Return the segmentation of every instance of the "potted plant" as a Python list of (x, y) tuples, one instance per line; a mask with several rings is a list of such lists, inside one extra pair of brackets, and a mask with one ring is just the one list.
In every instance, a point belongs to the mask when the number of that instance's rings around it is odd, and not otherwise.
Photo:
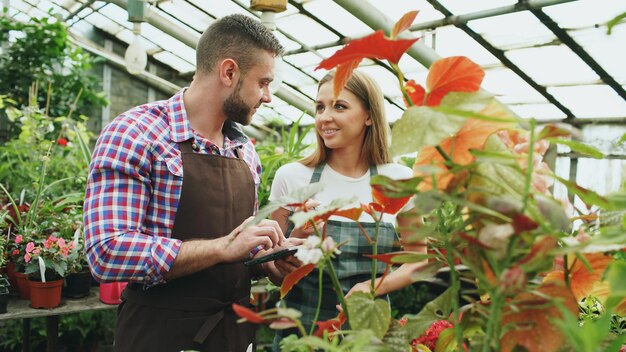
[(65, 278), (65, 284), (63, 290), (63, 296), (71, 298), (80, 298), (89, 295), (92, 277), (86, 258), (84, 248), (84, 237), (82, 236), (81, 227), (78, 227), (74, 233), (74, 239), (75, 249), (73, 250), (71, 259), (68, 265), (68, 274)]
[(4, 236), (0, 236), (0, 314), (7, 312), (7, 308), (9, 297), (9, 288), (10, 284), (8, 280), (3, 271), (5, 269), (7, 262), (7, 257), (5, 252), (6, 246), (6, 239)]
[(28, 275), (31, 294), (31, 307), (36, 308), (52, 308), (60, 305), (62, 287), (68, 268), (68, 263), (75, 260), (76, 252), (76, 247), (74, 243), (65, 241), (65, 239), (50, 235), (47, 239), (30, 242), (26, 244), (25, 264), (26, 262), (25, 274)]

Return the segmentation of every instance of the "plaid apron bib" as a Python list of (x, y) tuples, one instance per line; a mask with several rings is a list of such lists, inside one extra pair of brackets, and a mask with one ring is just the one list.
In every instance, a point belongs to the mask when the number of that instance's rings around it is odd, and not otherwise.
[[(340, 248), (341, 253), (332, 260), (332, 264), (337, 274), (342, 289), (345, 294), (357, 283), (371, 279), (371, 258), (365, 257), (364, 254), (372, 254), (372, 246), (367, 240), (355, 222), (350, 221), (346, 222), (331, 220), (327, 222), (327, 234), (337, 243), (348, 241)], [(301, 320), (308, 332), (317, 310), (320, 270), (316, 269), (300, 281), (290, 292), (285, 299), (286, 306), (299, 310), (302, 314)], [(336, 317), (338, 313), (336, 306), (340, 304), (326, 269), (322, 276), (322, 299), (320, 313), (317, 321), (324, 321)], [(377, 245), (379, 254), (398, 250), (399, 238), (393, 223), (380, 222)], [(326, 164), (319, 164), (315, 169), (309, 183), (317, 183)], [(361, 223), (362, 227), (366, 230), (372, 240), (375, 232), (375, 223)], [(378, 263), (377, 271), (381, 276), (385, 269), (385, 263)], [(374, 164), (370, 169), (370, 176), (377, 175), (377, 169)], [(279, 337), (286, 336), (290, 333), (281, 336), (282, 330), (277, 332)]]

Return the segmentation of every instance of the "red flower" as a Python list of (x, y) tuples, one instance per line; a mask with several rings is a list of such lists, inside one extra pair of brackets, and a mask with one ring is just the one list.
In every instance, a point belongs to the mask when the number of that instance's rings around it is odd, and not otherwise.
[(412, 343), (413, 346), (420, 344), (424, 345), (434, 352), (436, 344), (440, 334), (442, 331), (448, 328), (452, 328), (453, 326), (449, 321), (445, 320), (439, 320), (434, 323), (418, 338), (413, 340)]
[(57, 144), (64, 147), (67, 146), (68, 142), (68, 140), (64, 138), (58, 138), (57, 140)]
[(250, 140), (253, 145), (256, 145), (257, 141), (255, 138), (251, 138)]

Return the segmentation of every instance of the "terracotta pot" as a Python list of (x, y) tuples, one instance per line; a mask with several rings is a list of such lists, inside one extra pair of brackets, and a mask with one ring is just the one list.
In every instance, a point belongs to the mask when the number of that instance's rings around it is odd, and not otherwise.
[(13, 262), (8, 262), (7, 264), (6, 271), (9, 282), (10, 283), (12, 287), (17, 287), (17, 283), (15, 275), (16, 271), (16, 264)]
[(116, 305), (121, 303), (120, 297), (122, 292), (126, 286), (128, 282), (114, 282), (110, 283), (100, 283), (100, 290), (99, 295), (100, 301), (106, 304)]
[(32, 308), (53, 308), (59, 306), (61, 302), (61, 295), (64, 279), (45, 282), (35, 281), (29, 281), (31, 298), (30, 299)]
[(23, 273), (19, 272), (15, 272), (15, 277), (19, 295), (20, 298), (25, 299), (30, 299), (30, 287), (28, 283), (27, 275)]
[(91, 281), (92, 277), (90, 271), (75, 273), (68, 275), (65, 279), (65, 284), (63, 290), (63, 296), (71, 298), (81, 298), (89, 295), (91, 286)]

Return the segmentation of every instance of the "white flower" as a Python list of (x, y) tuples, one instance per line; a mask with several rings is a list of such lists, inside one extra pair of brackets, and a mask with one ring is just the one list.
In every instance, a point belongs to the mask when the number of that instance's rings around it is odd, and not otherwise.
[(303, 245), (306, 249), (313, 249), (319, 247), (320, 242), (321, 244), (321, 240), (318, 236), (312, 235), (308, 237), (307, 237)]
[(335, 254), (340, 254), (341, 252), (336, 246), (336, 244), (332, 238), (332, 237), (329, 236), (323, 241), (321, 246), (324, 252)]
[(323, 251), (319, 248), (309, 249), (302, 247), (297, 250), (295, 257), (299, 259), (303, 264), (317, 264), (323, 256)]
[(492, 252), (497, 259), (503, 259), (506, 255), (508, 245), (510, 237), (514, 234), (515, 230), (511, 224), (504, 224), (500, 225), (494, 224), (489, 224), (480, 230), (477, 239), (494, 250)]

